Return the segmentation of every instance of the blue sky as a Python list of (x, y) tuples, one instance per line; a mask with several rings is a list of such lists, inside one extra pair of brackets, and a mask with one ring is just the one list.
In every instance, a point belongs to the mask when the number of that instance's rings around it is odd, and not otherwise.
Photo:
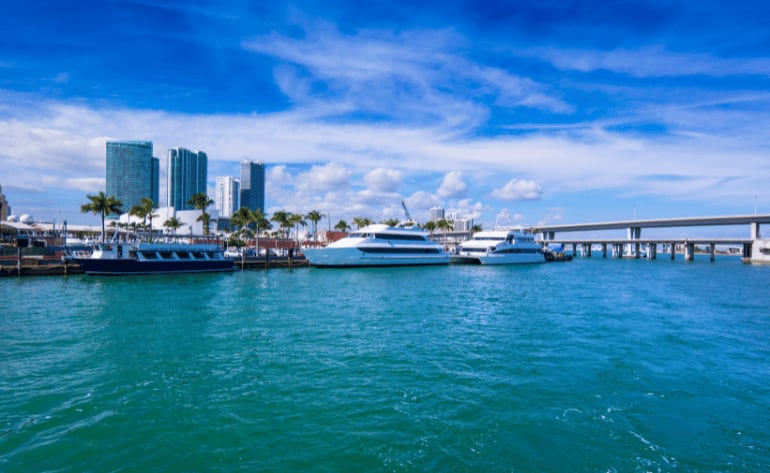
[(241, 159), (258, 160), (267, 164), (267, 213), (282, 209), (298, 213), (315, 209), (339, 219), (402, 217), (401, 200), (419, 220), (426, 220), (430, 207), (438, 205), (490, 227), (504, 208), (521, 224), (565, 223), (770, 212), (770, 30), (766, 26), (770, 4), (763, 2), (638, 2), (634, 1), (422, 2), (394, 1), (240, 2), (112, 2), (8, 2), (0, 19), (0, 184), (15, 213), (50, 221), (60, 216), (74, 223), (98, 223), (98, 218), (78, 211), (86, 196), (104, 189), (106, 140), (152, 140), (165, 178), (166, 149), (179, 146), (208, 152), (210, 195), (217, 175), (237, 175)]

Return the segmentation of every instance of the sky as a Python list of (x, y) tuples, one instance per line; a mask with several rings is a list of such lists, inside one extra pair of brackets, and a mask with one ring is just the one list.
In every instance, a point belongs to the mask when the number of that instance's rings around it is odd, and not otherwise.
[(16, 215), (28, 214), (37, 220), (98, 225), (99, 217), (79, 212), (87, 196), (105, 189), (105, 143), (109, 140), (150, 140), (161, 163), (161, 205), (165, 205), (166, 150), (176, 147), (205, 151), (209, 157), (208, 182), (212, 197), (216, 176), (238, 176), (241, 159), (260, 161), (266, 164), (266, 210), (305, 213), (315, 209), (337, 220), (364, 217), (374, 220), (403, 217), (402, 200), (417, 221), (427, 221), (430, 207), (438, 206), (490, 229), (502, 211), (510, 215), (510, 223), (525, 225), (561, 224), (640, 219), (770, 213), (770, 2), (664, 1), (468, 1), (332, 0), (303, 2), (259, 1), (157, 1), (43, 2), (6, 2), (0, 21), (0, 185)]

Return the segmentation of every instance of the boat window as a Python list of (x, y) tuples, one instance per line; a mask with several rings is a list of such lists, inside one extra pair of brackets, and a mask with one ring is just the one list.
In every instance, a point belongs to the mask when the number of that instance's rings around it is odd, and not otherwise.
[(383, 233), (375, 233), (374, 237), (378, 239), (388, 240), (417, 241), (426, 241), (426, 238), (422, 235), (397, 234)]
[(365, 253), (382, 254), (437, 254), (441, 252), (439, 248), (424, 247), (408, 248), (374, 247), (369, 247), (367, 248), (360, 248), (361, 251)]

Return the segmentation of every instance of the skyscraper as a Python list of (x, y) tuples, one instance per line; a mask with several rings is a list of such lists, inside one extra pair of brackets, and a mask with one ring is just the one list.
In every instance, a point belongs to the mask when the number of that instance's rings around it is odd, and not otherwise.
[(2, 193), (2, 188), (0, 185), (0, 221), (7, 220), (8, 216), (11, 214), (11, 210), (6, 198)]
[(251, 211), (259, 210), (265, 213), (265, 170), (263, 162), (254, 162), (245, 160), (241, 162), (240, 180), (241, 190), (241, 207), (248, 207)]
[(149, 141), (107, 141), (106, 146), (106, 195), (115, 197), (121, 201), (123, 211), (127, 213), (132, 207), (140, 205), (142, 198), (151, 198), (157, 206), (159, 195), (159, 159), (153, 157), (153, 144)]
[(231, 217), (240, 207), (240, 182), (235, 178), (228, 176), (221, 176), (216, 178), (215, 203), (221, 217)]
[(202, 150), (195, 153), (182, 147), (168, 150), (167, 187), (167, 205), (178, 210), (192, 210), (193, 206), (187, 203), (195, 193), (207, 193), (207, 156)]

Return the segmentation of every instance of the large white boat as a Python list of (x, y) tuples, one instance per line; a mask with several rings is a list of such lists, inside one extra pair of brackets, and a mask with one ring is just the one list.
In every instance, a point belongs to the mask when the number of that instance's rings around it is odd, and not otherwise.
[(457, 254), (451, 256), (451, 263), (480, 264), (508, 264), (531, 263), (542, 263), (546, 261), (545, 255), (539, 244), (535, 240), (534, 235), (522, 231), (518, 229), (499, 229), (488, 231), (475, 232), (472, 239), (459, 244)]
[(311, 265), (318, 267), (366, 267), (389, 266), (444, 265), (449, 263), (449, 255), (441, 245), (428, 239), (428, 233), (415, 228), (401, 227), (393, 227), (382, 224), (374, 224), (362, 228), (339, 240), (323, 248), (305, 248), (303, 252)]
[(217, 272), (233, 271), (234, 265), (233, 260), (225, 258), (221, 249), (217, 245), (205, 244), (147, 243), (132, 244), (119, 242), (95, 244), (91, 256), (75, 255), (67, 259), (77, 262), (88, 275), (132, 275)]

